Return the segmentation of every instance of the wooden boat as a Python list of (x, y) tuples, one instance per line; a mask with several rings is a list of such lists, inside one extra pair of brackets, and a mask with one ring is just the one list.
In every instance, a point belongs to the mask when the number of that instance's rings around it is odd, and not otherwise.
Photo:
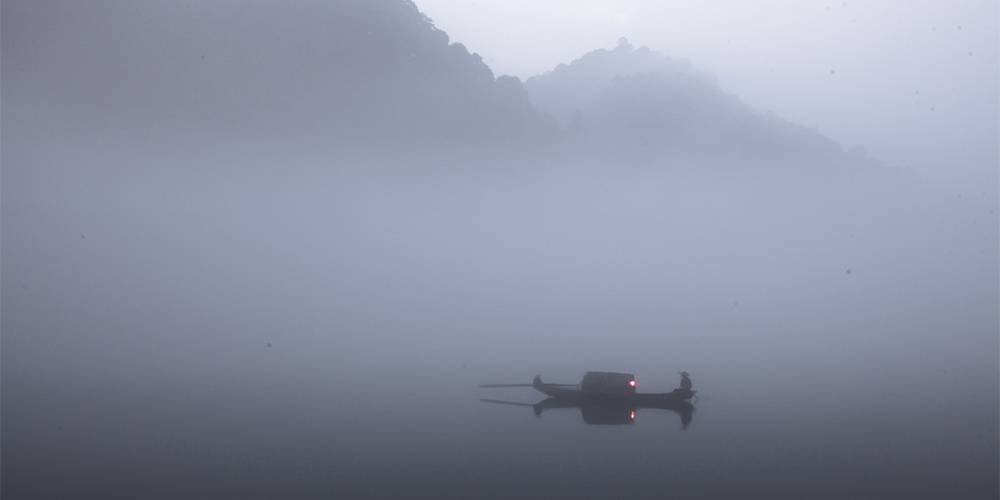
[(643, 406), (655, 406), (662, 403), (686, 401), (695, 395), (696, 391), (679, 389), (666, 393), (637, 393), (634, 375), (622, 373), (600, 372), (587, 372), (579, 385), (549, 384), (542, 381), (540, 375), (535, 377), (531, 386), (535, 389), (553, 398), (574, 399), (586, 402), (610, 401), (627, 402)]
[(487, 388), (510, 387), (532, 387), (550, 397), (536, 404), (530, 404), (490, 399), (480, 399), (484, 402), (532, 407), (535, 415), (540, 417), (545, 410), (579, 408), (586, 424), (609, 425), (632, 424), (637, 410), (644, 408), (669, 410), (680, 415), (682, 424), (686, 427), (691, 422), (694, 408), (688, 401), (697, 391), (679, 389), (666, 393), (637, 393), (635, 379), (632, 374), (604, 372), (587, 372), (580, 384), (552, 384), (543, 382), (540, 376), (535, 377), (532, 384), (496, 384), (480, 386)]

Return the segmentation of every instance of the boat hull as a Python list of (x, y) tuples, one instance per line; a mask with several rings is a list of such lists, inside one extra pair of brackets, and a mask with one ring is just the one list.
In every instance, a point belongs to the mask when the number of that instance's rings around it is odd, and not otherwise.
[(620, 404), (627, 403), (644, 407), (656, 407), (663, 404), (680, 402), (685, 401), (693, 397), (696, 391), (679, 389), (666, 393), (638, 393), (614, 392), (586, 391), (542, 382), (540, 376), (536, 376), (533, 382), (532, 387), (552, 398), (557, 398), (582, 404), (598, 404), (604, 402)]

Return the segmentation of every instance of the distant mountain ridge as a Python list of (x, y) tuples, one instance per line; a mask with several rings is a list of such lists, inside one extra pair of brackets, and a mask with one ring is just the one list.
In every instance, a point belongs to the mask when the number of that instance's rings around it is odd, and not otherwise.
[(690, 61), (684, 59), (676, 60), (644, 47), (635, 50), (623, 37), (614, 50), (597, 49), (567, 64), (561, 64), (541, 75), (529, 78), (523, 83), (533, 105), (540, 110), (551, 114), (564, 126), (568, 124), (574, 112), (584, 105), (597, 99), (600, 95), (615, 78), (640, 74), (657, 74), (669, 77), (685, 75), (702, 80), (709, 85), (717, 85), (714, 75), (696, 70)]
[(320, 3), (301, 0), (197, 3), (155, 2), (138, 6), (126, 1), (79, 0), (52, 10), (35, 2), (5, 2), (5, 19), (32, 19), (32, 23), (4, 23), (4, 103), (31, 100), (30, 109), (15, 110), (71, 127), (204, 127), (229, 130), (343, 136), (359, 139), (473, 140), (478, 136), (514, 136), (531, 131), (540, 120), (516, 78), (496, 78), (479, 56), (454, 43), (408, 0), (340, 0)]
[(814, 129), (798, 126), (769, 114), (762, 113), (743, 103), (739, 98), (720, 89), (714, 75), (696, 70), (689, 61), (673, 59), (643, 47), (635, 50), (624, 38), (614, 50), (597, 49), (568, 64), (562, 64), (545, 74), (530, 78), (524, 84), (535, 107), (554, 116), (563, 126), (570, 141), (583, 147), (590, 145), (617, 150), (646, 151), (640, 156), (655, 157), (660, 154), (674, 152), (712, 158), (798, 160), (817, 160), (832, 162), (864, 160), (862, 151), (845, 154), (840, 146)]
[(719, 88), (713, 75), (696, 70), (689, 61), (673, 59), (643, 47), (636, 50), (623, 39), (614, 50), (596, 50), (523, 83), (511, 76), (496, 77), (480, 56), (449, 40), (410, 0), (345, 0), (317, 3), (302, 0), (201, 3), (154, 2), (139, 6), (127, 1), (79, 0), (52, 10), (36, 2), (4, 2), (5, 19), (32, 19), (32, 23), (3, 23), (3, 108), (7, 121), (36, 122), (79, 130), (95, 128), (210, 129), (257, 136), (301, 136), (323, 143), (436, 146), (498, 144), (513, 151), (540, 145), (628, 153), (652, 159), (674, 152), (714, 157), (840, 161), (849, 158), (836, 143), (814, 131), (759, 112)]

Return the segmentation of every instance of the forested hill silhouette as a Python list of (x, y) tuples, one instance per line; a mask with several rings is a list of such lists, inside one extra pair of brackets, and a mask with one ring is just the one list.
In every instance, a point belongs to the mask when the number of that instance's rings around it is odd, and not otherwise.
[(647, 73), (661, 75), (669, 78), (683, 76), (700, 80), (709, 86), (715, 86), (716, 79), (712, 74), (697, 71), (689, 60), (676, 60), (644, 47), (635, 50), (624, 38), (618, 41), (618, 46), (613, 50), (597, 49), (567, 64), (560, 64), (556, 68), (541, 75), (530, 78), (524, 83), (532, 102), (538, 109), (551, 114), (564, 126), (569, 123), (574, 113), (586, 104), (596, 101), (615, 78)]
[(719, 88), (712, 75), (698, 71), (687, 60), (675, 60), (644, 48), (634, 49), (623, 38), (614, 50), (597, 50), (522, 84), (516, 77), (496, 76), (480, 57), (449, 38), (409, 0), (381, 0), (206, 2), (151, 2), (138, 5), (125, 1), (81, 0), (50, 9), (37, 2), (5, 2), (5, 19), (26, 19), (32, 22), (5, 22), (3, 34), (3, 111), (6, 122), (72, 130), (178, 130), (188, 134), (209, 130), (240, 137), (297, 138), (326, 144), (336, 142), (386, 150), (410, 143), (435, 152), (456, 144), (474, 152), (482, 144), (495, 144), (510, 151), (537, 151), (523, 146), (563, 146), (568, 151), (597, 152), (615, 158), (639, 157), (654, 160), (673, 153), (744, 159), (780, 159), (837, 162), (864, 159), (863, 153), (849, 155), (817, 132), (756, 111)]
[(53, 124), (76, 128), (97, 126), (211, 128), (222, 130), (392, 140), (404, 139), (427, 140), (538, 136), (540, 128), (550, 126), (531, 107), (519, 80), (512, 77), (496, 77), (479, 56), (454, 43), (408, 0), (339, 0), (331, 2), (154, 2), (136, 6), (128, 2), (85, 0), (64, 5), (60, 12), (29, 2), (5, 4), (5, 17), (31, 19), (32, 23), (4, 25), (4, 103), (31, 102), (11, 111), (25, 113)]
[(614, 50), (597, 49), (568, 64), (563, 64), (542, 75), (530, 78), (524, 84), (533, 105), (557, 118), (573, 148), (599, 149), (610, 154), (656, 159), (668, 154), (740, 161), (751, 160), (807, 161), (825, 164), (845, 163), (854, 164), (870, 162), (859, 147), (846, 154), (839, 145), (819, 132), (758, 111), (742, 102), (739, 98), (720, 89), (713, 75), (696, 70), (689, 61), (673, 59), (643, 47), (635, 50), (624, 38)]

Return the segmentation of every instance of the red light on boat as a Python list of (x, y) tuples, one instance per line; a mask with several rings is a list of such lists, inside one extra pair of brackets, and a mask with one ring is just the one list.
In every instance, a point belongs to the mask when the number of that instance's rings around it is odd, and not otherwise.
[(633, 380), (632, 379), (629, 383), (630, 386), (634, 387), (636, 384), (637, 383)]
[(634, 420), (635, 416), (635, 413), (636, 412), (632, 411), (630, 416), (631, 417), (629, 418)]

